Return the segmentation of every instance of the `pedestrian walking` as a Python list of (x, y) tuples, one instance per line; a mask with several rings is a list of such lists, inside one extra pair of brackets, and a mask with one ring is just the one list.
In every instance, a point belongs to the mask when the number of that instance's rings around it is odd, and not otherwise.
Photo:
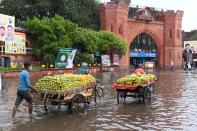
[(32, 70), (32, 67), (30, 62), (26, 62), (25, 61), (24, 66), (25, 69), (21, 71), (18, 81), (18, 85), (17, 96), (15, 102), (15, 104), (13, 108), (12, 115), (13, 119), (15, 117), (16, 113), (18, 107), (24, 98), (28, 103), (29, 113), (30, 114), (32, 114), (32, 107), (33, 109), (32, 105), (33, 101), (32, 97), (30, 93), (30, 91), (35, 92), (37, 91), (30, 85), (29, 73), (28, 72)]
[(174, 64), (172, 60), (171, 59), (170, 70), (171, 71), (173, 72)]

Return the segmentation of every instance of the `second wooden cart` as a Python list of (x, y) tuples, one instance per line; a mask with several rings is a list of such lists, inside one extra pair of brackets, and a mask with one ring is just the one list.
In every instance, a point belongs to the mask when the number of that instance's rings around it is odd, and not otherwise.
[(151, 102), (151, 94), (154, 90), (154, 82), (156, 81), (152, 81), (145, 85), (133, 86), (119, 84), (115, 84), (111, 87), (115, 89), (116, 89), (117, 93), (117, 101), (119, 104), (120, 100), (125, 101), (126, 101), (126, 98), (129, 97), (137, 98), (141, 98), (143, 99), (143, 103), (146, 104)]

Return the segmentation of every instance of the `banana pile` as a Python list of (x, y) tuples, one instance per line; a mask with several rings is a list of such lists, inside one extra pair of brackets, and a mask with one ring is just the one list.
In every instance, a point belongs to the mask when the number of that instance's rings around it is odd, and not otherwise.
[(144, 85), (147, 84), (152, 81), (156, 80), (156, 76), (153, 74), (144, 74), (146, 73), (140, 74), (134, 74), (133, 72), (133, 74), (125, 76), (126, 77), (121, 78), (116, 81), (116, 84), (120, 84), (134, 86)]
[(71, 90), (85, 86), (85, 85), (95, 81), (95, 78), (91, 75), (87, 75), (71, 74), (61, 74), (63, 75), (47, 76), (46, 76), (40, 79), (36, 82), (35, 87), (38, 90), (46, 91), (55, 92), (53, 91), (58, 92), (67, 91)]

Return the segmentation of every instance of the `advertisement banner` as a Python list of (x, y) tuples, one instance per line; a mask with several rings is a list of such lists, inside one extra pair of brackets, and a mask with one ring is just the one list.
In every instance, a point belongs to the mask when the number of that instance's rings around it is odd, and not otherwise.
[(119, 55), (114, 54), (113, 57), (113, 65), (119, 65)]
[(26, 42), (26, 34), (24, 33), (19, 32), (15, 32), (14, 35), (14, 40), (12, 41), (5, 41), (5, 53), (8, 54), (26, 54), (25, 44)]
[(152, 53), (138, 52), (131, 52), (130, 55), (130, 57), (157, 57), (157, 54), (156, 53)]
[(58, 50), (58, 54), (56, 59), (55, 66), (57, 69), (66, 68), (73, 68), (73, 62), (75, 55), (77, 51), (77, 49), (69, 48), (62, 48)]
[(14, 39), (14, 35), (15, 21), (15, 17), (6, 15), (0, 14), (0, 41), (13, 41)]
[(111, 66), (110, 57), (110, 55), (101, 55), (102, 62), (102, 66)]

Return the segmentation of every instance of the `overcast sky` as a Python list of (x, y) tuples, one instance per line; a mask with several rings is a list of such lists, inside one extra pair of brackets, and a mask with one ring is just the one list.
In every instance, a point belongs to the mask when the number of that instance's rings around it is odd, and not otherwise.
[[(169, 9), (170, 10), (183, 10), (184, 12), (182, 27), (183, 30), (188, 31), (192, 30), (197, 29), (197, 0), (131, 0), (131, 3), (135, 5), (149, 6), (152, 7), (161, 8), (165, 10)], [(102, 2), (107, 1), (111, 1), (109, 0), (101, 0)]]

